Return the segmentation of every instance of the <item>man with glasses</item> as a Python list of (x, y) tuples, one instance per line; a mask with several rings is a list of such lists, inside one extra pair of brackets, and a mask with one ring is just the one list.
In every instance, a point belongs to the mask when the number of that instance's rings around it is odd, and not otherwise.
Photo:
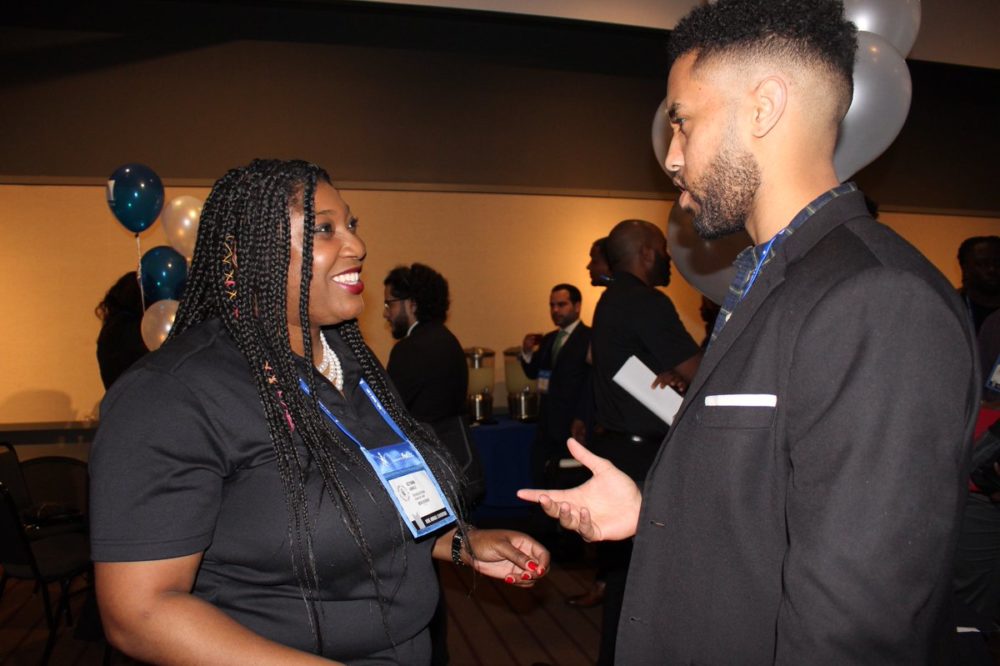
[[(445, 325), (450, 302), (447, 279), (425, 264), (415, 263), (409, 266), (398, 266), (390, 271), (384, 281), (384, 317), (391, 327), (392, 336), (397, 341), (390, 354), (387, 370), (406, 407), (416, 419), (429, 425), (462, 468), (466, 478), (465, 498), (471, 506), (480, 498), (485, 486), (481, 464), (472, 445), (464, 412), (468, 385), (468, 372), (463, 349), (457, 338)], [(432, 666), (448, 663), (446, 628), (448, 623), (442, 594), (430, 626), (432, 649)]]
[(410, 266), (399, 266), (391, 270), (385, 279), (384, 317), (390, 325), (393, 338), (399, 340), (390, 353), (387, 369), (405, 404), (414, 417), (431, 425), (443, 441), (446, 433), (440, 430), (445, 422), (453, 421), (464, 413), (468, 383), (468, 373), (463, 349), (457, 338), (445, 325), (449, 304), (448, 282), (441, 274), (424, 264), (415, 263)]

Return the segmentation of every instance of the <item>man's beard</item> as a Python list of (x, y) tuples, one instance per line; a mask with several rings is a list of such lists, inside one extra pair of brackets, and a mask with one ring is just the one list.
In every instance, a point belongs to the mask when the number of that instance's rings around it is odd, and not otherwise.
[(552, 320), (554, 324), (559, 328), (563, 328), (568, 325), (575, 321), (576, 317), (574, 314), (566, 314), (568, 315), (551, 316)]
[(688, 189), (688, 194), (698, 207), (693, 212), (693, 226), (701, 238), (708, 240), (715, 239), (744, 229), (753, 207), (755, 198), (761, 182), (760, 169), (750, 152), (734, 148), (731, 138), (710, 163), (701, 183), (690, 183), (696, 189)]
[(405, 312), (400, 312), (396, 317), (390, 320), (391, 334), (394, 340), (400, 340), (406, 337), (409, 330), (410, 324), (406, 316)]
[(667, 256), (657, 252), (655, 262), (652, 273), (652, 282), (653, 286), (669, 286), (671, 273), (670, 266), (670, 261)]

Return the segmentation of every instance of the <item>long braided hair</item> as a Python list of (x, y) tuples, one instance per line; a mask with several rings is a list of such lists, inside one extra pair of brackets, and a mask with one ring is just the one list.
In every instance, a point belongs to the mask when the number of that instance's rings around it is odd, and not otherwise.
[[(343, 474), (374, 473), (355, 447), (319, 412), (315, 373), (307, 373), (308, 396), (298, 386), (299, 373), (288, 335), (287, 287), (291, 245), (290, 211), (301, 209), (304, 218), (299, 302), (305, 359), (313, 358), (309, 327), (309, 291), (312, 275), (312, 239), (314, 194), (318, 181), (330, 183), (329, 175), (318, 166), (302, 161), (255, 160), (249, 166), (233, 169), (216, 182), (203, 208), (195, 251), (185, 291), (168, 342), (203, 321), (218, 317), (246, 359), (263, 408), (286, 500), (291, 563), (304, 600), (318, 651), (323, 645), (318, 612), (319, 578), (313, 543), (313, 519), (308, 510), (305, 479), (309, 467), (319, 472), (324, 492), (332, 499), (363, 557), (376, 590), (384, 627), (388, 635), (387, 602), (375, 570), (374, 556), (364, 534), (357, 509), (341, 478)], [(401, 406), (387, 383), (382, 367), (364, 341), (355, 319), (335, 327), (360, 364), (362, 376), (407, 437), (418, 447), (455, 510), (463, 512), (460, 475), (444, 447)]]

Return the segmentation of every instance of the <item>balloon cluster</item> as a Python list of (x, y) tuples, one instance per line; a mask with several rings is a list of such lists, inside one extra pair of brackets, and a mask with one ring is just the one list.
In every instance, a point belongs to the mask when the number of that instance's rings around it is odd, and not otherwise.
[(153, 170), (143, 164), (132, 163), (116, 168), (107, 181), (107, 199), (110, 210), (121, 224), (136, 235), (150, 227), (162, 213), (163, 229), (170, 245), (156, 246), (142, 255), (139, 264), (145, 311), (141, 324), (142, 340), (151, 351), (158, 348), (165, 340), (172, 326), (187, 277), (187, 263), (193, 255), (202, 205), (198, 199), (188, 196), (177, 196), (164, 207), (164, 190), (161, 180)]
[[(837, 177), (844, 181), (882, 154), (897, 137), (907, 117), (912, 95), (911, 79), (904, 59), (914, 44), (919, 29), (921, 14), (920, 0), (844, 0), (845, 17), (858, 27), (858, 43), (853, 74), (854, 88), (852, 103), (840, 126), (834, 161)], [(669, 216), (668, 233), (671, 255), (680, 272), (690, 284), (716, 303), (722, 303), (735, 273), (731, 263), (738, 251), (752, 242), (744, 232), (736, 236), (712, 241), (701, 240), (694, 231), (691, 216), (675, 204)], [(665, 100), (657, 108), (652, 127), (652, 143), (659, 165), (666, 171), (666, 153), (671, 139)]]

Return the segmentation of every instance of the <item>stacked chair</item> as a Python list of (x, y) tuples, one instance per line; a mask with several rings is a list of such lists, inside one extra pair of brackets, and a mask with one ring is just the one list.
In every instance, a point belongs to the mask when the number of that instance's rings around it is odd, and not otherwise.
[[(0, 600), (10, 579), (33, 581), (42, 598), (49, 632), (42, 661), (47, 664), (56, 641), (61, 620), (64, 616), (68, 627), (72, 624), (69, 588), (76, 576), (88, 574), (91, 568), (86, 517), (86, 464), (71, 458), (55, 457), (38, 458), (20, 463), (11, 445), (0, 443), (0, 582)], [(60, 593), (57, 605), (54, 609), (48, 586), (59, 583)]]

